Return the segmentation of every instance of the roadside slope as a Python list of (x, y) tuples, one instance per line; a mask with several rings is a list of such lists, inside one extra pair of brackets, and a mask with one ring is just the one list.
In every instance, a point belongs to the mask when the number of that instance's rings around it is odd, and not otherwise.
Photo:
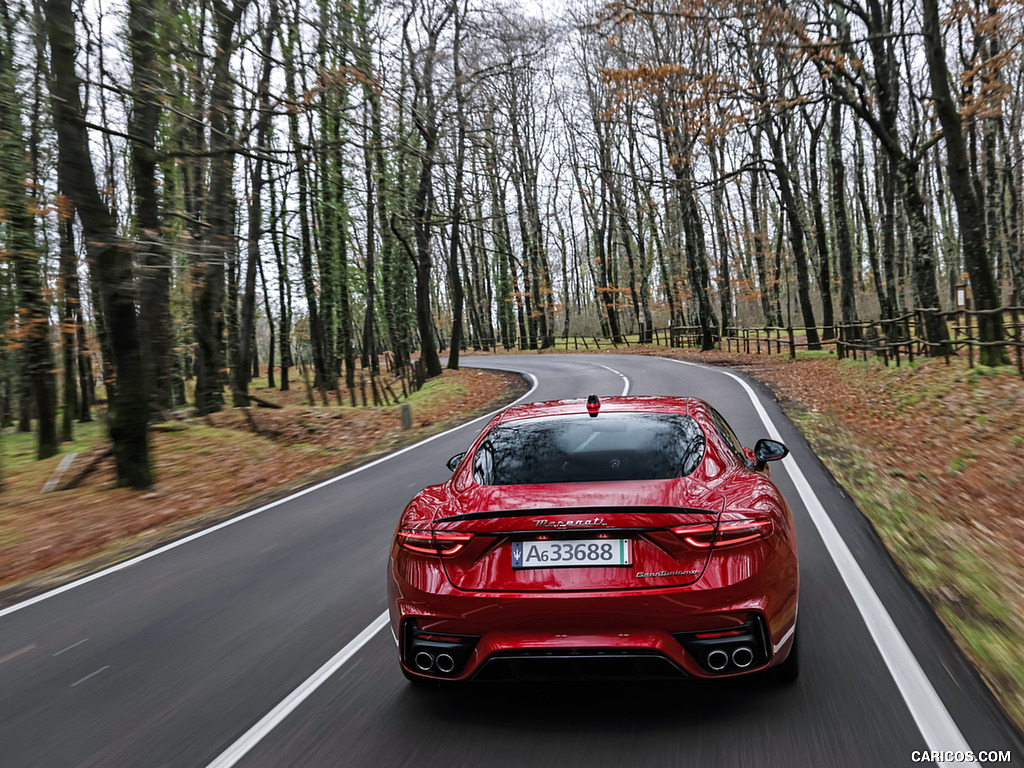
[[(518, 376), (469, 370), (446, 371), (409, 398), (414, 428), (402, 430), (400, 406), (361, 408), (301, 404), (304, 396), (261, 389), (259, 397), (285, 406), (279, 409), (229, 409), (205, 418), (155, 425), (151, 436), (157, 483), (145, 493), (113, 487), (113, 460), (103, 455), (108, 445), (100, 423), (78, 431), (78, 442), (62, 446), (62, 455), (35, 462), (33, 435), (3, 436), (4, 487), (0, 499), (0, 607), (156, 547), (470, 419), (520, 395), (527, 387)], [(95, 461), (93, 469), (70, 489), (45, 493), (41, 491), (63, 457), (73, 452), (80, 453), (60, 482), (72, 480)]]

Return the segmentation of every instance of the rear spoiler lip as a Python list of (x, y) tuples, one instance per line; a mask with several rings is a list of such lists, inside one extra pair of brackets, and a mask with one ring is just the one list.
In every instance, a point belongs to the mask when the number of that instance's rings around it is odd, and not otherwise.
[[(713, 510), (685, 507), (670, 507), (662, 506), (640, 507), (616, 507), (554, 508), (486, 511), (465, 513), (432, 519), (433, 524), (483, 519), (509, 518), (534, 516), (539, 518), (552, 517), (561, 515), (586, 516), (600, 516), (626, 513), (635, 514), (696, 514), (714, 516), (717, 520), (723, 509)], [(606, 530), (616, 526), (597, 526), (576, 525), (569, 527), (558, 527), (530, 529), (558, 531), (573, 530)], [(654, 530), (656, 529), (635, 527), (631, 530)], [(622, 527), (615, 530), (628, 530)]]

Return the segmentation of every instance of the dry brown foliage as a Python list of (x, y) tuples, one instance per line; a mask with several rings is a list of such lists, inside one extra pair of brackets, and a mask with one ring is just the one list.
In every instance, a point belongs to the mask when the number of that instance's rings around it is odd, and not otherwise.
[[(444, 380), (457, 386), (413, 407), (413, 430), (402, 431), (400, 407), (346, 408), (303, 405), (306, 395), (299, 387), (285, 394), (268, 388), (254, 391), (259, 397), (290, 406), (283, 409), (229, 409), (191, 423), (163, 425), (151, 434), (156, 483), (147, 493), (114, 487), (114, 461), (108, 457), (75, 489), (42, 494), (38, 462), (27, 473), (8, 472), (0, 505), (0, 603), (9, 603), (27, 594), (117, 561), (249, 509), (270, 498), (364, 462), (412, 440), (459, 422), (524, 388), (518, 377), (468, 370), (444, 371)], [(59, 456), (47, 461), (47, 472), (57, 466)], [(84, 465), (89, 457), (78, 457), (76, 465)]]

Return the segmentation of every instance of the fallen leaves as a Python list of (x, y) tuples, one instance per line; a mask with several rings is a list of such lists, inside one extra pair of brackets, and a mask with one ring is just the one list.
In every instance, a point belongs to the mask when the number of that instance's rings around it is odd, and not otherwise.
[[(3, 597), (10, 602), (26, 585), (11, 590), (10, 586), (36, 575), (31, 588), (66, 579), (80, 569), (96, 568), (249, 508), (258, 495), (306, 483), (312, 475), (353, 464), (423, 434), (425, 429), (450, 423), (507, 396), (521, 384), (517, 376), (461, 370), (445, 372), (441, 379), (432, 381), (429, 396), (416, 398), (413, 407), (413, 431), (401, 430), (401, 407), (360, 408), (306, 405), (305, 393), (260, 389), (259, 396), (287, 408), (228, 409), (174, 429), (152, 431), (150, 440), (157, 484), (143, 493), (113, 487), (114, 459), (104, 456), (76, 489), (40, 494), (39, 472), (49, 475), (61, 457), (54, 457), (45, 468), (34, 462), (6, 472), (0, 510), (0, 588), (8, 587)], [(45, 571), (59, 566), (61, 571), (40, 576)]]

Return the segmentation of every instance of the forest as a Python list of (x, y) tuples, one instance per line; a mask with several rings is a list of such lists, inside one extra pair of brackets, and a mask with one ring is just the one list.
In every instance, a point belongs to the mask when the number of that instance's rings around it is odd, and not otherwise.
[(701, 349), (712, 349), (728, 328), (800, 326), (811, 349), (834, 336), (836, 326), (921, 310), (930, 351), (942, 355), (951, 331), (941, 312), (957, 305), (957, 286), (967, 286), (977, 316), (982, 364), (1007, 362), (1006, 323), (1024, 301), (1024, 132), (1024, 4), (1005, 0), (651, 0), (533, 4), (453, 0), (0, 0), (0, 328), (0, 430), (35, 431), (41, 460), (102, 410), (113, 446), (119, 485), (142, 489), (154, 483), (148, 425), (182, 407), (201, 415), (251, 403), (250, 381), (266, 370), (271, 387), (295, 386), (298, 368), (311, 370), (316, 388), (339, 393), (365, 371), (399, 373), (417, 359), (429, 377), (459, 365), (460, 350), (547, 349), (563, 336), (649, 339), (656, 328), (693, 327)]

